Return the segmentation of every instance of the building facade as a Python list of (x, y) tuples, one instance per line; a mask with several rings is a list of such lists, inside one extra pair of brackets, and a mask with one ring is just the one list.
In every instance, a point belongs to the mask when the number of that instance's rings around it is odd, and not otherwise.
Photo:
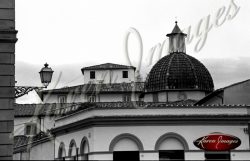
[[(136, 76), (134, 67), (109, 63), (81, 68), (84, 76), (84, 85), (43, 91), (38, 94), (45, 104), (21, 105), (15, 105), (15, 159), (46, 159), (69, 160), (112, 160), (117, 161), (134, 160), (208, 160), (249, 160), (250, 156), (249, 121), (249, 88), (224, 88), (225, 97), (223, 102), (216, 101), (218, 90), (214, 90), (214, 86), (212, 78), (209, 72), (201, 62), (193, 57), (186, 54), (185, 40), (186, 34), (181, 31), (176, 22), (173, 30), (169, 35), (169, 53), (157, 62), (151, 70), (145, 82), (139, 81)], [(248, 83), (244, 82), (237, 85), (246, 87)], [(237, 91), (236, 98), (232, 91)], [(26, 123), (33, 122), (33, 124)]]
[(0, 3), (0, 128), (0, 160), (11, 160), (13, 152), (13, 130), (14, 114), (13, 110), (15, 91), (14, 93), (15, 79), (15, 44), (17, 40), (16, 37), (17, 32), (15, 29), (15, 0), (1, 0)]

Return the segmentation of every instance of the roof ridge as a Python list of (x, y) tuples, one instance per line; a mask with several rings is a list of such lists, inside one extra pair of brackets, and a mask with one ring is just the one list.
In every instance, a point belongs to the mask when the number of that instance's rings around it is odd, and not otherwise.
[(244, 83), (248, 81), (250, 81), (250, 79), (246, 79), (246, 80), (234, 83), (224, 87), (218, 89), (216, 90), (223, 89), (224, 90), (225, 89), (239, 84)]
[(127, 66), (132, 66), (130, 65), (119, 64), (113, 63), (101, 63), (103, 64), (98, 64), (89, 66), (87, 67), (98, 66), (109, 64), (114, 65)]

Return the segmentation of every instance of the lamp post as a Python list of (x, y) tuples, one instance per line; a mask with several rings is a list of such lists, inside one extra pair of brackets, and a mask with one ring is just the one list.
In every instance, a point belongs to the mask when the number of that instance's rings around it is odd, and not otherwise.
[(42, 90), (43, 88), (47, 88), (47, 87), (51, 81), (52, 80), (52, 76), (54, 71), (50, 68), (48, 64), (46, 63), (39, 73), (40, 75), (41, 82), (43, 85), (42, 87), (26, 86), (15, 86), (15, 98), (18, 98), (24, 95), (29, 93), (30, 91), (34, 90), (38, 91), (36, 90)]

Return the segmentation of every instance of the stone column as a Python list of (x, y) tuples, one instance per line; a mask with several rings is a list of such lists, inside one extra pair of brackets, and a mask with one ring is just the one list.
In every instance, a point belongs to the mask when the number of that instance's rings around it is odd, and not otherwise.
[(14, 92), (15, 81), (15, 44), (17, 40), (16, 35), (17, 31), (15, 29), (15, 0), (0, 0), (0, 160), (8, 160), (12, 159), (13, 153), (13, 139), (14, 117), (14, 108), (13, 110), (15, 91)]

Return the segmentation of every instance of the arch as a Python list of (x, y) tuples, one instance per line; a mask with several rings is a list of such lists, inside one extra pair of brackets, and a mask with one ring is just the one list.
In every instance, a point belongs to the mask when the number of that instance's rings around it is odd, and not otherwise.
[[(69, 157), (76, 156), (76, 153), (77, 147), (76, 143), (74, 139), (72, 139), (69, 145), (69, 149), (68, 154)], [(75, 155), (72, 153), (75, 152)], [(75, 151), (74, 152), (74, 150), (75, 150)]]
[(89, 147), (89, 143), (87, 137), (83, 137), (83, 138), (80, 145), (80, 152), (81, 160), (88, 160)]
[(60, 159), (66, 156), (65, 144), (62, 142), (61, 142), (58, 149), (58, 158)]
[(158, 151), (162, 142), (167, 139), (175, 139), (179, 141), (182, 145), (184, 149), (185, 150), (189, 150), (188, 144), (184, 137), (183, 137), (180, 135), (176, 133), (170, 132), (171, 133), (167, 133), (161, 136), (160, 136), (156, 142), (155, 146), (155, 150), (156, 150)]
[(139, 138), (134, 135), (127, 133), (123, 133), (125, 134), (121, 134), (115, 137), (111, 142), (109, 147), (109, 151), (112, 152), (114, 151), (114, 148), (117, 143), (121, 140), (124, 139), (128, 139), (134, 142), (134, 144), (135, 142), (137, 146), (139, 150), (139, 151), (143, 151), (144, 150), (143, 145)]

